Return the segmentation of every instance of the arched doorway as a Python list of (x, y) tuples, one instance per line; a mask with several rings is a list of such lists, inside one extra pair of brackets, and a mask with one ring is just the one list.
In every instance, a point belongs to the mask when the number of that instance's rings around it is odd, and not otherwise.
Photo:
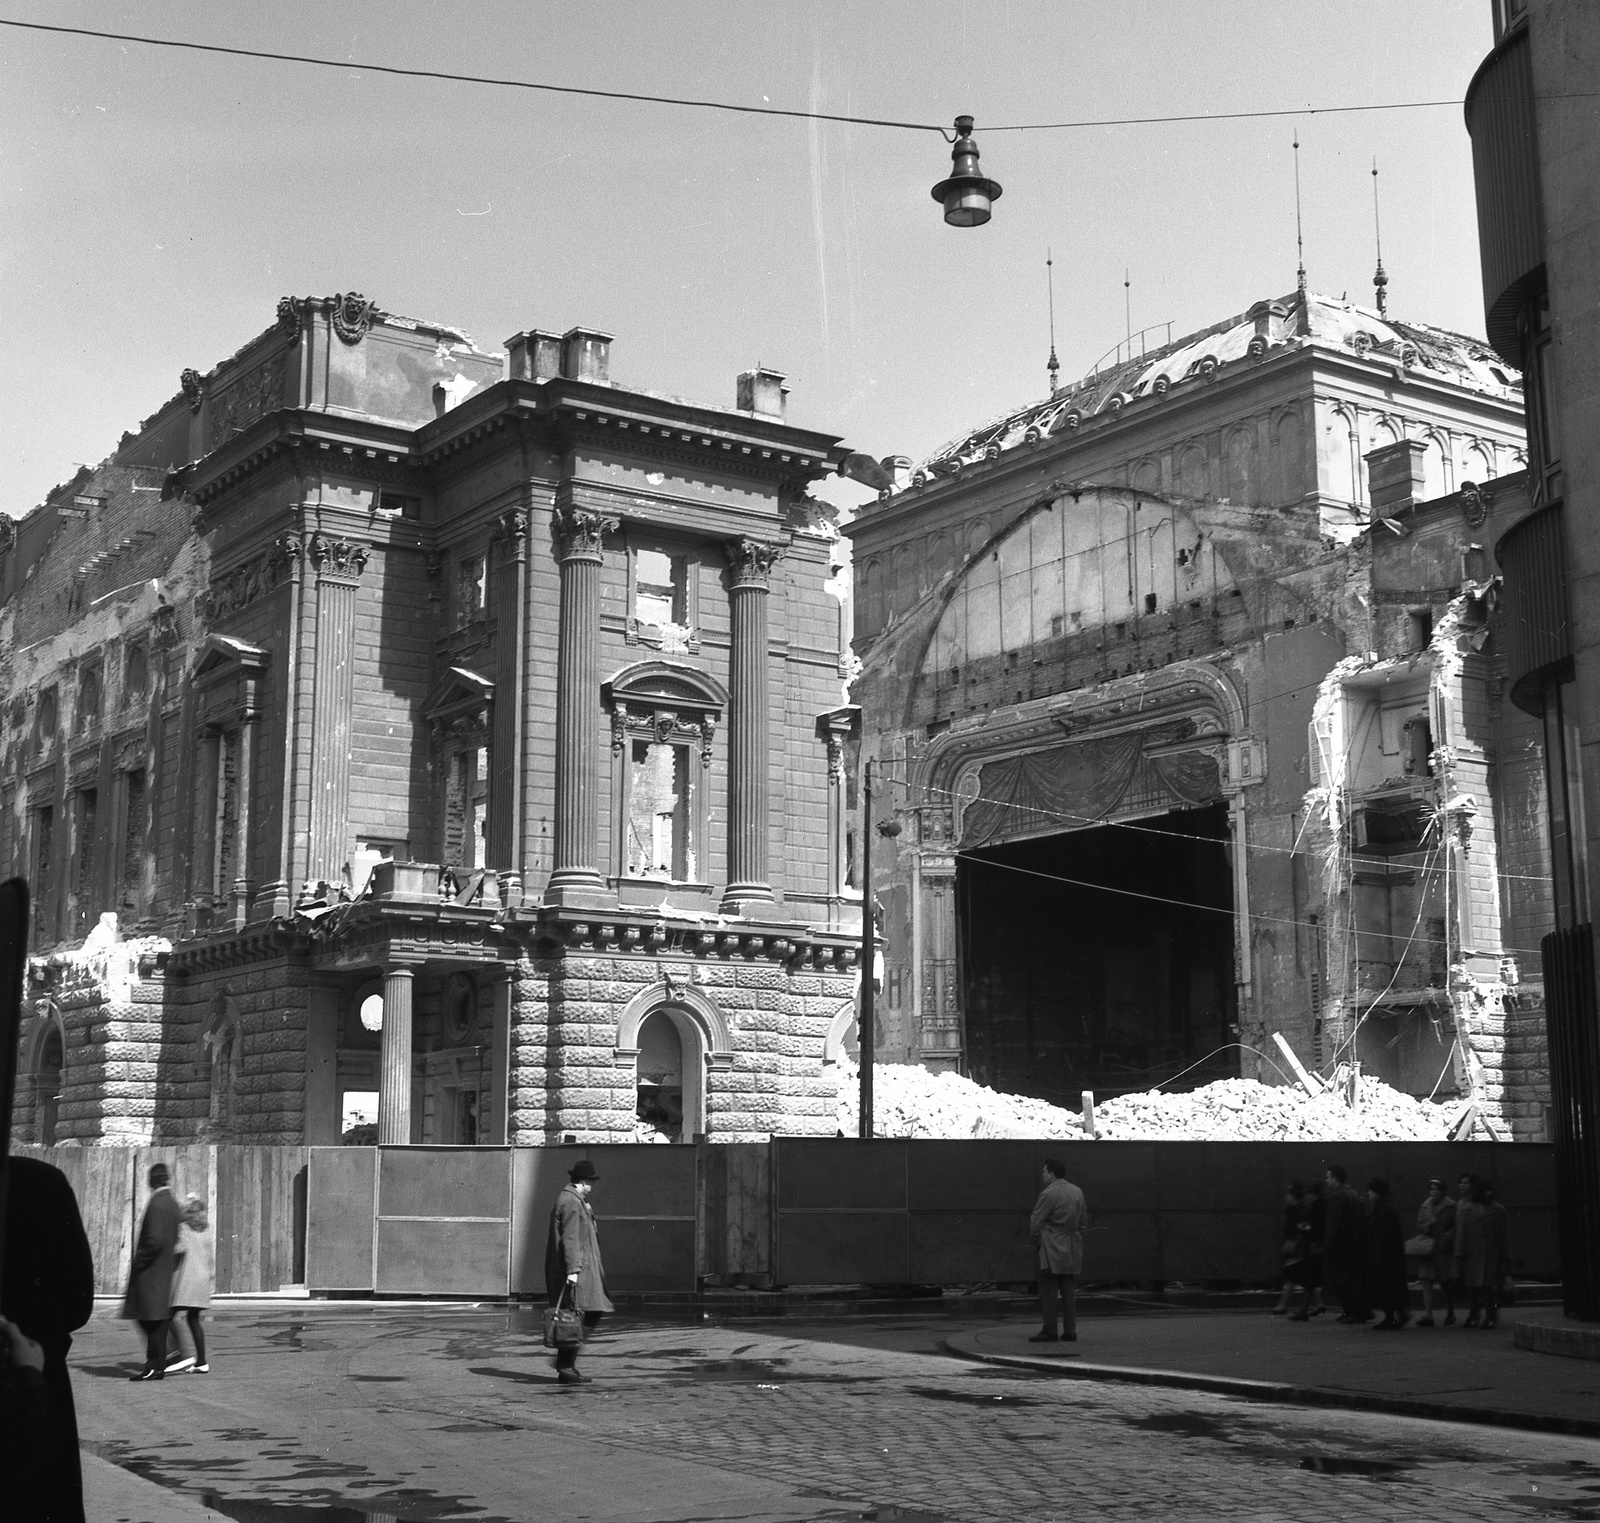
[(41, 1041), (35, 1074), (36, 1113), (39, 1143), (44, 1146), (52, 1146), (56, 1144), (64, 1063), (64, 1047), (60, 1025), (53, 1021)]

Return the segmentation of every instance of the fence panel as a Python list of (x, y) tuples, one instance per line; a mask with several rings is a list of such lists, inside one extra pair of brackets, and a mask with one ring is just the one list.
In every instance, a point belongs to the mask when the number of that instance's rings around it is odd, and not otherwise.
[(311, 1294), (371, 1293), (375, 1283), (375, 1244), (377, 1149), (373, 1147), (319, 1146), (308, 1149), (306, 1205), (306, 1285)]
[(1280, 1201), (1287, 1181), (1321, 1179), (1329, 1164), (1340, 1163), (1360, 1191), (1373, 1176), (1388, 1180), (1408, 1231), (1430, 1178), (1476, 1173), (1489, 1181), (1509, 1209), (1513, 1266), (1518, 1273), (1549, 1277), (1559, 1273), (1552, 1148), (1531, 1144), (1110, 1142), (1064, 1145), (1047, 1142), (800, 1139), (774, 1139), (776, 1279), (779, 1283), (980, 1283), (1030, 1280), (1038, 1265), (1026, 1228), (1045, 1156), (1058, 1155), (1087, 1196), (1092, 1224), (1085, 1240), (1085, 1278), (1120, 1281), (1261, 1281), (1277, 1275)]
[(391, 1146), (378, 1148), (378, 1168), (375, 1290), (387, 1295), (455, 1295), (501, 1297), (507, 1295), (510, 1255), (511, 1149), (490, 1147)]
[(593, 1161), (600, 1175), (592, 1203), (597, 1217), (608, 1290), (621, 1296), (696, 1290), (698, 1255), (698, 1148), (617, 1144), (514, 1149), (512, 1184), (512, 1261), (510, 1287), (513, 1295), (544, 1295), (544, 1266), (551, 1210), (573, 1164), (581, 1157)]

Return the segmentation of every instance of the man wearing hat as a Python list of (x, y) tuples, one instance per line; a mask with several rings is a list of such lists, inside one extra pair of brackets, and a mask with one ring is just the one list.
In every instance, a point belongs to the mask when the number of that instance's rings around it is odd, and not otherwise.
[[(598, 1174), (593, 1162), (583, 1158), (574, 1165), (552, 1211), (545, 1266), (547, 1295), (552, 1306), (562, 1294), (583, 1316), (585, 1335), (598, 1324), (603, 1313), (615, 1310), (606, 1293), (596, 1222), (588, 1201)], [(568, 1385), (584, 1381), (577, 1368), (579, 1346), (557, 1348), (555, 1365), (558, 1380)]]

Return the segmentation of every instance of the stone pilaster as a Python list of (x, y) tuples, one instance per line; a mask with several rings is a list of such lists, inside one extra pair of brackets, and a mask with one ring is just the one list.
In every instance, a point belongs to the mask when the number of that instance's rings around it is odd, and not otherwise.
[(358, 583), (370, 552), (365, 546), (319, 535), (313, 536), (307, 551), (316, 572), (317, 609), (311, 763), (309, 880), (336, 880), (349, 853), (348, 826), (351, 720), (354, 690), (354, 648)]
[(736, 914), (746, 905), (771, 904), (774, 896), (768, 880), (769, 781), (768, 674), (767, 606), (772, 568), (783, 553), (782, 547), (746, 539), (731, 542), (725, 547), (730, 566), (731, 638), (730, 688), (731, 692), (728, 830), (728, 877), (723, 906)]
[(552, 904), (593, 903), (600, 898), (605, 881), (598, 867), (599, 713), (599, 579), (603, 556), (603, 535), (617, 528), (617, 520), (567, 506), (556, 509), (555, 524), (560, 565), (560, 602), (558, 654), (553, 870), (544, 896)]
[(385, 970), (384, 978), (380, 1065), (379, 1144), (408, 1144), (411, 1140), (413, 990), (414, 972), (409, 966), (396, 966)]

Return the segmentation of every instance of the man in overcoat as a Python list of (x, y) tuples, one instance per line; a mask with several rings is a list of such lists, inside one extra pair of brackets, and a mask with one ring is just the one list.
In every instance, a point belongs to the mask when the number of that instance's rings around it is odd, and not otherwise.
[(95, 1279), (92, 1256), (74, 1192), (62, 1171), (37, 1159), (13, 1156), (7, 1160), (3, 1278), (0, 1282), (0, 1308), (24, 1337), (40, 1345), (44, 1358), (42, 1376), (49, 1403), (49, 1427), (54, 1442), (22, 1476), (8, 1468), (0, 1495), (0, 1515), (46, 1523), (84, 1523), (84, 1511), (78, 1431), (67, 1359), (74, 1332), (88, 1321), (93, 1311)]
[[(1076, 1341), (1075, 1292), (1076, 1278), (1082, 1271), (1083, 1231), (1089, 1223), (1084, 1193), (1065, 1178), (1066, 1167), (1059, 1159), (1046, 1159), (1040, 1176), (1044, 1185), (1030, 1218), (1030, 1235), (1038, 1250), (1039, 1283), (1044, 1325), (1029, 1341)], [(1063, 1331), (1057, 1333), (1058, 1314)]]
[(152, 1194), (144, 1212), (132, 1263), (122, 1316), (138, 1320), (147, 1338), (146, 1362), (140, 1373), (130, 1378), (139, 1381), (163, 1379), (169, 1326), (171, 1317), (171, 1289), (176, 1268), (181, 1209), (169, 1187), (170, 1174), (165, 1164), (157, 1163), (149, 1168), (148, 1181)]
[[(545, 1268), (547, 1295), (552, 1306), (563, 1296), (582, 1314), (585, 1338), (613, 1306), (606, 1293), (597, 1226), (589, 1199), (598, 1174), (593, 1162), (582, 1158), (570, 1170), (569, 1183), (561, 1192), (551, 1213)], [(555, 1365), (558, 1380), (565, 1384), (581, 1383), (585, 1378), (577, 1369), (579, 1346), (557, 1348)]]

